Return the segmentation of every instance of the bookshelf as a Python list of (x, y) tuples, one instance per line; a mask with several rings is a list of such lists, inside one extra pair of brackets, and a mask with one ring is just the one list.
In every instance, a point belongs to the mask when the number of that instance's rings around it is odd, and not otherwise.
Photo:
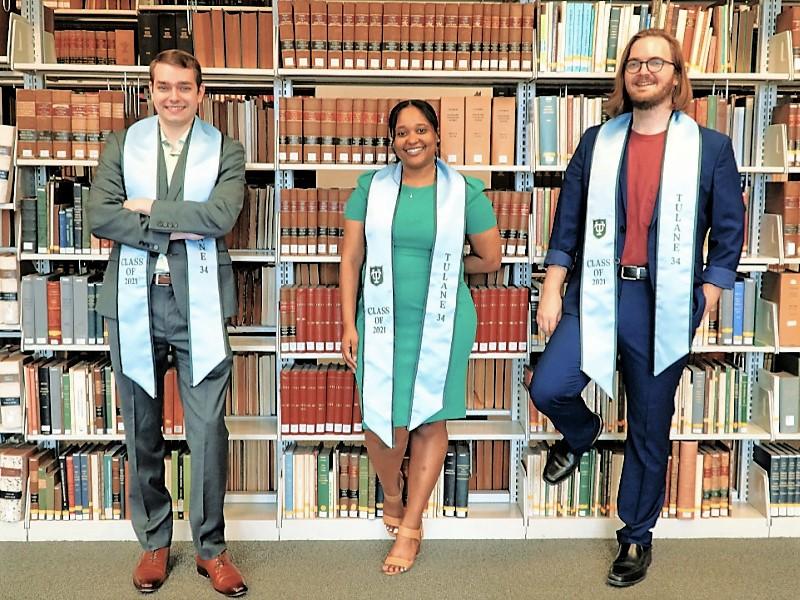
[[(565, 89), (586, 89), (598, 94), (608, 90), (614, 75), (602, 72), (580, 73), (529, 71), (344, 70), (283, 68), (280, 63), (278, 17), (273, 11), (274, 65), (272, 69), (204, 68), (204, 79), (211, 90), (273, 91), (276, 99), (275, 136), (268, 141), (278, 148), (278, 114), (286, 98), (318, 86), (351, 86), (363, 91), (375, 85), (395, 87), (395, 97), (407, 95), (422, 85), (452, 90), (468, 87), (512, 88), (517, 101), (516, 165), (457, 166), (460, 171), (508, 178), (516, 191), (532, 191), (535, 175), (563, 173), (566, 165), (543, 166), (535, 164), (533, 102), (537, 95)], [(507, 440), (511, 442), (509, 489), (503, 493), (471, 493), (468, 519), (426, 519), (425, 532), (428, 539), (491, 539), (612, 538), (620, 523), (614, 518), (529, 518), (526, 505), (528, 479), (520, 464), (522, 451), (532, 441), (559, 439), (559, 434), (529, 432), (527, 395), (520, 385), (514, 385), (512, 409), (492, 411), (468, 411), (468, 420), (447, 423), (452, 440)], [(744, 89), (755, 96), (754, 145), (764, 147), (763, 156), (756, 154), (753, 163), (739, 170), (752, 186), (751, 250), (739, 267), (757, 277), (770, 265), (795, 266), (800, 259), (783, 257), (780, 224), (762, 216), (766, 181), (799, 173), (800, 167), (789, 167), (778, 129), (768, 124), (777, 91), (797, 89), (786, 36), (759, 35), (757, 73), (694, 73), (691, 78), (698, 90)], [(232, 440), (268, 440), (275, 443), (275, 493), (228, 493), (226, 507), (228, 540), (387, 539), (380, 520), (348, 519), (287, 519), (282, 517), (283, 451), (288, 442), (344, 441), (358, 444), (364, 435), (281, 435), (280, 396), (275, 417), (227, 417)], [(747, 434), (673, 435), (674, 440), (739, 440), (742, 446), (741, 487), (730, 518), (692, 521), (661, 519), (654, 534), (659, 538), (800, 536), (800, 518), (769, 518), (763, 498), (765, 484), (748, 467), (755, 441), (787, 439), (753, 414)], [(0, 74), (0, 85), (25, 83), (25, 87), (124, 88), (131, 91), (147, 84), (147, 67), (139, 66), (52, 64), (42, 60), (40, 0), (23, 0), (26, 16), (35, 26), (30, 60), (13, 60)], [(129, 521), (0, 523), (0, 540), (135, 540)], [(273, 163), (247, 162), (248, 176), (274, 178), (278, 204), (282, 190), (306, 184), (308, 176), (354, 177), (361, 172), (380, 169), (383, 165), (286, 163), (278, 161)], [(276, 357), (276, 378), (283, 366), (297, 360), (337, 361), (340, 353), (289, 353), (280, 351), (280, 334), (275, 327), (245, 326), (230, 329), (232, 351), (272, 354)], [(339, 263), (338, 256), (282, 256), (278, 253), (236, 250), (230, 252), (234, 262), (275, 266), (275, 287), (292, 284), (295, 265)], [(752, 383), (767, 353), (800, 351), (800, 347), (780, 345), (774, 334), (776, 322), (765, 323), (754, 346), (705, 346), (692, 349), (694, 353), (741, 352)], [(186, 10), (186, 6), (141, 7), (136, 11), (56, 10), (57, 18), (133, 20), (142, 12)], [(97, 166), (97, 160), (16, 159), (16, 168), (32, 170), (37, 182), (45, 182), (49, 169), (60, 167), (90, 169)], [(515, 284), (527, 285), (544, 258), (529, 256), (502, 258)], [(18, 253), (20, 262), (57, 261), (108, 261), (107, 254)], [(522, 364), (544, 348), (529, 341), (529, 353), (475, 353), (472, 358), (513, 360), (516, 384), (522, 380)], [(774, 31), (781, 0), (763, 0), (758, 6), (762, 33)], [(24, 347), (27, 352), (106, 351), (106, 345), (64, 346), (36, 345)], [(175, 522), (175, 539), (190, 539), (188, 522)], [(122, 436), (97, 436), (80, 441), (120, 441)], [(626, 434), (601, 435), (602, 440), (622, 442)], [(28, 436), (31, 441), (54, 441), (59, 436)], [(229, 7), (230, 11), (253, 11), (253, 7)], [(767, 416), (774, 414), (775, 406), (767, 405)]]

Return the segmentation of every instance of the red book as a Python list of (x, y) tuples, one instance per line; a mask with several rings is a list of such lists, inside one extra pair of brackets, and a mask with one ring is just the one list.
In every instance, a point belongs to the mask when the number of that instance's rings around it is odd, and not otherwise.
[(73, 454), (69, 453), (66, 457), (66, 473), (67, 479), (65, 493), (67, 493), (68, 499), (68, 511), (71, 520), (76, 517), (75, 510), (75, 497), (74, 474), (74, 461)]
[(486, 309), (483, 313), (486, 317), (488, 328), (488, 352), (494, 352), (498, 351), (498, 342), (501, 338), (501, 333), (498, 322), (499, 314), (499, 305), (504, 294), (504, 290), (498, 286), (493, 286), (486, 291), (485, 295)]
[(185, 433), (184, 410), (181, 397), (177, 371), (176, 370), (172, 382), (173, 387), (174, 411), (173, 430), (175, 435), (182, 435)]
[(301, 367), (294, 373), (296, 382), (296, 386), (293, 391), (294, 407), (295, 411), (293, 414), (293, 428), (296, 423), (299, 433), (308, 433), (308, 420), (307, 415), (308, 393), (308, 383), (305, 371), (305, 367)]
[(62, 340), (61, 321), (61, 305), (60, 282), (57, 277), (46, 282), (47, 305), (48, 339), (49, 344), (61, 344)]
[(324, 352), (335, 352), (336, 330), (335, 324), (336, 304), (336, 295), (335, 297), (336, 287), (328, 286), (323, 289), (324, 301), (324, 305), (322, 329), (324, 342)]
[(307, 298), (307, 302), (311, 305), (307, 307), (307, 323), (308, 339), (307, 350), (313, 352), (323, 352), (324, 346), (322, 327), (322, 315), (324, 314), (323, 299), (323, 288), (316, 286), (309, 289)]
[(289, 369), (282, 369), (280, 373), (280, 390), (281, 398), (280, 402), (281, 418), (280, 425), (281, 429), (281, 433), (286, 434), (290, 433), (290, 414), (291, 398), (290, 375), (291, 373)]
[(514, 311), (516, 314), (516, 319), (517, 325), (514, 337), (517, 343), (517, 351), (523, 352), (527, 351), (529, 331), (530, 326), (528, 322), (529, 290), (524, 287), (517, 287), (514, 302)]
[(507, 352), (509, 349), (509, 343), (511, 339), (514, 325), (512, 311), (515, 288), (500, 288), (496, 295), (497, 299), (495, 320), (498, 333), (497, 348), (498, 352)]
[(173, 380), (175, 375), (175, 368), (171, 368), (166, 371), (164, 378), (162, 413), (163, 434), (168, 435), (173, 435), (174, 406), (174, 384)]
[(299, 285), (296, 289), (295, 308), (296, 314), (295, 318), (296, 326), (296, 351), (299, 352), (313, 351), (313, 347), (308, 343), (314, 340), (311, 336), (309, 315), (310, 311), (310, 297), (311, 289)]
[(335, 433), (343, 433), (343, 427), (342, 404), (343, 403), (342, 374), (346, 372), (344, 368), (340, 367), (335, 370), (330, 372), (329, 379), (329, 393), (332, 393), (334, 397), (334, 411), (333, 420)]
[(344, 434), (351, 434), (353, 430), (353, 387), (352, 383), (353, 379), (352, 373), (346, 369), (341, 372), (342, 417), (343, 431)]
[(358, 390), (355, 381), (354, 373), (347, 371), (348, 377), (350, 393), (353, 404), (353, 433), (359, 433), (363, 431), (362, 422), (362, 418)]
[(479, 311), (479, 292), (478, 288), (474, 287), (470, 287), (470, 293), (476, 312), (477, 327), (475, 340), (473, 344), (472, 352), (476, 352), (479, 351), (479, 336), (481, 332), (481, 315)]
[(334, 295), (334, 321), (333, 325), (334, 333), (334, 351), (338, 352), (341, 351), (341, 342), (343, 335), (342, 308), (341, 307), (341, 292), (338, 286), (334, 290), (333, 297)]
[(325, 402), (326, 406), (325, 415), (325, 433), (334, 433), (335, 397), (332, 383), (335, 372), (330, 365), (326, 365), (322, 373), (321, 377), (325, 392)]
[(314, 368), (312, 373), (315, 386), (316, 420), (316, 426), (315, 431), (320, 434), (325, 433), (326, 425), (326, 413), (327, 409), (326, 390), (326, 375), (325, 366)]

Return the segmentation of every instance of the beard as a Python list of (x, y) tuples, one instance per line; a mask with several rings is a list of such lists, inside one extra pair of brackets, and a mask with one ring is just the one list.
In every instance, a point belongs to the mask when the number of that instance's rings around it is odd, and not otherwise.
[(646, 98), (638, 99), (629, 91), (628, 95), (629, 95), (632, 107), (639, 110), (648, 110), (660, 105), (667, 99), (671, 98), (675, 89), (671, 82), (668, 82), (656, 90), (654, 94)]

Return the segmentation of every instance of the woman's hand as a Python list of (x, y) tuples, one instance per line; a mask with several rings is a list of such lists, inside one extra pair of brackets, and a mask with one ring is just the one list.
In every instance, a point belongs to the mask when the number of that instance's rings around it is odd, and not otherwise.
[(542, 294), (536, 316), (536, 321), (539, 328), (547, 337), (551, 336), (559, 322), (562, 315), (562, 297), (558, 291), (548, 293), (545, 289)]
[(342, 355), (347, 365), (354, 373), (356, 369), (359, 337), (357, 330), (353, 325), (344, 329), (342, 338), (341, 347)]

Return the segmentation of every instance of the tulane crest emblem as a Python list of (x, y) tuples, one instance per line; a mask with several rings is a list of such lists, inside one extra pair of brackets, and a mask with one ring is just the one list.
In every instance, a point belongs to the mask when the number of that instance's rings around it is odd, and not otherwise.
[(373, 285), (377, 286), (383, 283), (383, 266), (375, 266), (370, 268), (369, 273), (370, 280)]
[(606, 219), (593, 219), (593, 232), (595, 237), (599, 239), (605, 236), (606, 230)]

